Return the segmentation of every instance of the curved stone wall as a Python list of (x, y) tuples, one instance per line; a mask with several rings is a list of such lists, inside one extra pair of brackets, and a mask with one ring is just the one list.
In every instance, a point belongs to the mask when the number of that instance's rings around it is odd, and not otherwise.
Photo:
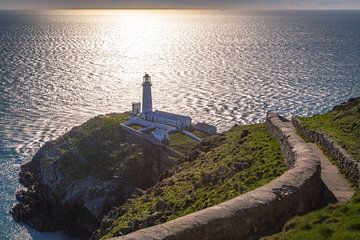
[(324, 151), (329, 154), (332, 158), (336, 160), (338, 164), (347, 177), (356, 182), (360, 189), (360, 164), (344, 149), (330, 136), (319, 131), (309, 129), (309, 128), (305, 127), (303, 123), (297, 118), (293, 117), (292, 122), (296, 128), (304, 137), (309, 139), (309, 140), (320, 144)]
[(118, 240), (188, 240), (197, 239), (208, 240), (256, 239), (262, 236), (280, 231), (284, 223), (293, 216), (304, 213), (317, 208), (322, 204), (322, 183), (320, 177), (320, 163), (318, 158), (313, 155), (311, 151), (290, 125), (276, 114), (269, 113), (266, 122), (268, 128), (278, 140), (281, 145), (287, 166), (289, 170), (281, 176), (268, 184), (252, 191), (220, 204), (179, 218), (162, 224), (140, 230), (129, 234), (125, 236), (114, 238)]

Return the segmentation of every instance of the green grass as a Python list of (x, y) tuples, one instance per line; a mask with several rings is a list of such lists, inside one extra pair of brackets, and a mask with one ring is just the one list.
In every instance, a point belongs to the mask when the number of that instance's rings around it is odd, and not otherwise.
[[(187, 153), (195, 147), (198, 143), (198, 142), (187, 136), (186, 135), (179, 132), (175, 132), (170, 134), (169, 139), (169, 146), (173, 148), (179, 152), (185, 154)], [(209, 135), (203, 132), (191, 129), (186, 130), (190, 132), (196, 136), (202, 139), (205, 139), (209, 137)]]
[(171, 133), (169, 137), (169, 146), (173, 148), (179, 152), (184, 154), (188, 152), (194, 147), (197, 145), (197, 142), (191, 138), (179, 132), (173, 132), (175, 133)]
[(145, 128), (143, 126), (135, 124), (131, 124), (133, 125), (129, 125), (129, 127), (136, 130), (141, 130), (139, 129)]
[(300, 118), (306, 127), (320, 131), (326, 133), (330, 135), (343, 147), (358, 161), (360, 161), (360, 101), (356, 103), (348, 106), (339, 107), (334, 110), (327, 113), (323, 114), (316, 115), (312, 117), (304, 117)]
[(125, 112), (120, 114), (116, 113), (98, 116), (89, 120), (84, 124), (80, 126), (73, 129), (83, 133), (85, 135), (90, 133), (97, 129), (104, 130), (109, 130), (116, 126), (116, 125), (121, 123), (125, 121), (130, 117), (130, 113), (129, 112)]
[(286, 170), (280, 148), (277, 142), (267, 131), (264, 124), (255, 124), (257, 125), (238, 126), (222, 135), (210, 137), (197, 146), (188, 156), (183, 158), (180, 164), (161, 181), (141, 196), (129, 199), (124, 205), (110, 212), (108, 216), (103, 219), (102, 231), (101, 235), (104, 239), (127, 233), (137, 229), (168, 221), (185, 215), (220, 203), (263, 185), (280, 175)]
[(298, 217), (296, 217), (288, 222), (284, 227), (283, 232), (263, 239), (264, 240), (304, 240), (302, 239), (311, 240), (360, 240), (360, 194), (358, 191), (352, 198), (350, 202), (343, 204), (336, 204), (330, 205), (320, 210)]
[(102, 179), (106, 179), (113, 176), (114, 173), (126, 168), (132, 162), (142, 156), (134, 155), (142, 152), (142, 146), (135, 144), (129, 144), (124, 141), (122, 134), (120, 123), (126, 121), (130, 113), (124, 113), (122, 114), (109, 114), (96, 117), (90, 120), (78, 127), (73, 128), (71, 131), (55, 141), (54, 145), (59, 154), (61, 164), (60, 171), (64, 174), (65, 178), (69, 183), (75, 179), (80, 179), (87, 176), (93, 176)]

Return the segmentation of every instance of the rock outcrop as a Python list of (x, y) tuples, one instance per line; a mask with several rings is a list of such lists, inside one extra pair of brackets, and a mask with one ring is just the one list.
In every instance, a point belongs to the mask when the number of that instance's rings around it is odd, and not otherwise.
[(16, 196), (19, 203), (12, 209), (11, 213), (17, 221), (21, 221), (40, 231), (48, 231), (61, 230), (87, 237), (97, 228), (102, 217), (115, 205), (120, 205), (133, 194), (141, 194), (142, 189), (146, 189), (156, 183), (164, 172), (174, 166), (175, 162), (173, 153), (163, 146), (139, 137), (133, 138), (130, 132), (122, 127), (120, 123), (128, 114), (113, 114), (94, 118), (79, 127), (74, 128), (62, 137), (54, 141), (46, 143), (36, 154), (32, 161), (22, 166), (20, 174), (20, 182), (27, 189), (18, 191)]

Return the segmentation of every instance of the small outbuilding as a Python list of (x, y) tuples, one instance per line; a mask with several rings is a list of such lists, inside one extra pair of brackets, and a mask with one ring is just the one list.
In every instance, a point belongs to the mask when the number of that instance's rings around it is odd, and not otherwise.
[(166, 130), (158, 128), (156, 128), (153, 132), (152, 134), (154, 138), (160, 141), (160, 142), (164, 142), (164, 141), (168, 140), (169, 136), (168, 132)]
[(217, 130), (218, 129), (214, 126), (206, 123), (197, 123), (193, 125), (192, 124), (192, 128), (199, 131), (204, 132), (210, 135), (212, 135), (216, 134)]
[(141, 105), (140, 102), (133, 102), (132, 105), (132, 115), (134, 116), (138, 116), (136, 115), (140, 114), (141, 109)]

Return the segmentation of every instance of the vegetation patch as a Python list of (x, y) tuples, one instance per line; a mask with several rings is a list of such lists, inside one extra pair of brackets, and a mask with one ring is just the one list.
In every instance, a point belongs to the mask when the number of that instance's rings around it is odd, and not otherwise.
[(129, 124), (129, 127), (136, 130), (141, 130), (139, 129), (145, 128), (143, 126), (135, 124), (131, 124), (130, 126)]
[(74, 128), (68, 133), (54, 142), (61, 160), (61, 165), (60, 170), (68, 182), (70, 182), (76, 179), (81, 179), (88, 176), (92, 176), (101, 179), (111, 178), (116, 173), (128, 170), (129, 166), (143, 158), (143, 149), (141, 145), (137, 144), (130, 144), (124, 141), (123, 134), (120, 124), (128, 119), (129, 113), (111, 114), (99, 116), (91, 119), (80, 126)]
[(169, 137), (169, 145), (172, 149), (173, 148), (179, 152), (184, 154), (188, 152), (197, 145), (198, 142), (194, 140), (188, 136), (185, 135), (180, 132), (173, 132), (175, 133), (171, 133)]
[(296, 217), (289, 221), (284, 227), (283, 232), (269, 237), (263, 238), (263, 240), (304, 240), (302, 239), (311, 240), (360, 240), (360, 194), (358, 191), (352, 198), (350, 202), (343, 204), (332, 204), (320, 210), (298, 217)]
[[(175, 132), (170, 134), (169, 139), (169, 146), (173, 148), (179, 152), (185, 154), (192, 150), (192, 149), (199, 143), (188, 136), (180, 132)], [(190, 129), (185, 129), (190, 132), (196, 136), (202, 139), (205, 139), (209, 137), (209, 135), (203, 132), (189, 128)]]
[(221, 203), (265, 184), (282, 174), (286, 170), (280, 148), (276, 140), (266, 129), (264, 124), (255, 124), (257, 125), (237, 126), (223, 134), (213, 136), (204, 140), (184, 157), (180, 159), (177, 167), (166, 173), (164, 177), (158, 184), (141, 194), (129, 199), (120, 207), (114, 209), (104, 218), (100, 228), (96, 234), (96, 238), (102, 237), (104, 239), (121, 235), (143, 228), (168, 221), (205, 208)]
[(318, 130), (327, 134), (331, 136), (345, 149), (358, 161), (360, 161), (360, 98), (350, 100), (348, 103), (334, 107), (333, 111), (323, 114), (315, 115), (312, 117), (304, 117), (300, 118), (306, 127), (313, 129)]

